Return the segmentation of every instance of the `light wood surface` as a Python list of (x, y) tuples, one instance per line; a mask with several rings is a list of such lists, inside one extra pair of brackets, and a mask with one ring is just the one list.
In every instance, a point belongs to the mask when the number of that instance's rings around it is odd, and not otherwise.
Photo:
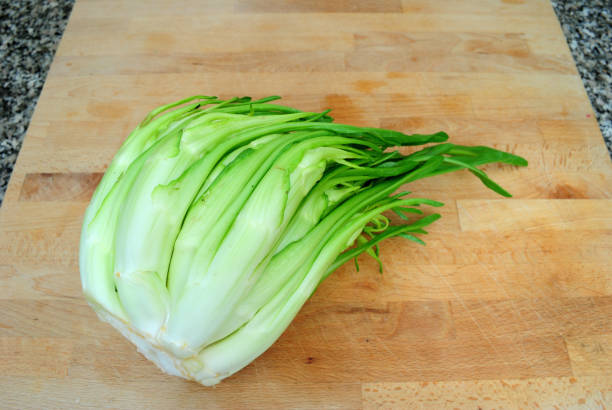
[[(76, 4), (38, 104), (0, 213), (0, 390), (3, 408), (312, 408), (606, 408), (612, 404), (612, 165), (559, 25), (547, 0), (485, 0), (437, 2), (423, 0), (353, 1), (155, 1), (81, 0)], [(113, 329), (98, 320), (81, 296), (77, 259), (81, 219), (91, 193), (124, 137), (152, 107), (196, 93), (220, 95), (285, 96), (284, 102), (305, 110), (332, 108), (336, 121), (416, 132), (448, 131), (454, 143), (490, 145), (525, 156), (531, 164), (525, 169), (489, 165), (488, 173), (516, 196), (502, 200), (465, 172), (412, 183), (411, 191), (445, 202), (442, 219), (431, 228), (424, 248), (403, 240), (390, 240), (381, 247), (386, 273), (380, 275), (374, 262), (363, 257), (359, 274), (348, 263), (322, 285), (276, 344), (243, 371), (212, 389), (162, 374)]]

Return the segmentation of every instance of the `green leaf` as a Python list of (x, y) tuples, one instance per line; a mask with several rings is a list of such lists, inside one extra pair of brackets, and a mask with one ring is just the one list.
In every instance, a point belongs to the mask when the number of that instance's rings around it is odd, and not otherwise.
[(401, 233), (403, 234), (399, 234), (399, 236), (410, 240), (422, 245), (426, 245), (425, 242), (418, 238), (413, 235), (405, 233)]
[(480, 179), (483, 184), (495, 192), (506, 197), (511, 197), (512, 195), (505, 190), (500, 186), (489, 178), (486, 173), (479, 169), (471, 165), (461, 161), (455, 158), (445, 158), (445, 161), (449, 163), (458, 165), (463, 166), (468, 169), (471, 173)]

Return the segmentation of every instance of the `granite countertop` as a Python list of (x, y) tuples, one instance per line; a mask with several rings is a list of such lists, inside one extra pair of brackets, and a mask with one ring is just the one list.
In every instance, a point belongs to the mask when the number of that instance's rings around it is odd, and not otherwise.
[(598, 122), (609, 152), (612, 158), (612, 2), (608, 0), (550, 0), (559, 20), (579, 72), (596, 115)]
[(7, 185), (48, 71), (72, 9), (75, 0), (41, 1), (37, 0), (0, 0), (0, 94), (1, 98), (0, 113), (0, 206), (3, 200)]
[[(37, 0), (0, 0), (0, 88), (2, 97), (0, 115), (0, 201), (1, 205), (8, 182), (36, 103), (75, 0), (55, 0), (42, 2)], [(560, 22), (593, 107), (609, 151), (612, 157), (612, 8), (609, 0), (551, 0)]]

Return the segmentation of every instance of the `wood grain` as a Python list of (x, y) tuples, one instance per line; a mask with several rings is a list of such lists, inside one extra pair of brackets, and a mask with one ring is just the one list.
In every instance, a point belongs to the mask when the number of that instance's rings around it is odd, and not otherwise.
[(86, 201), (90, 198), (103, 175), (102, 173), (35, 173), (31, 174), (27, 174), (19, 197), (19, 201)]
[(572, 366), (573, 373), (580, 376), (605, 374), (612, 366), (612, 334), (608, 334), (591, 336), (570, 337), (566, 339), (566, 343)]
[[(0, 386), (3, 408), (314, 408), (608, 408), (612, 402), (612, 168), (589, 102), (549, 1), (495, 0), (432, 2), (423, 0), (355, 1), (183, 1), (179, 7), (172, 1), (78, 0), (41, 95), (0, 212)], [(336, 121), (413, 132), (447, 131), (455, 144), (488, 145), (524, 156), (531, 164), (526, 170), (493, 164), (484, 169), (515, 197), (502, 200), (467, 173), (444, 175), (410, 184), (410, 191), (445, 202), (442, 219), (430, 228), (425, 247), (391, 239), (380, 248), (386, 271), (381, 275), (372, 259), (359, 258), (360, 272), (348, 263), (322, 284), (278, 342), (243, 371), (211, 389), (162, 374), (111, 327), (99, 321), (81, 296), (78, 266), (78, 248), (82, 217), (93, 190), (124, 138), (153, 107), (196, 93), (251, 96), (282, 95), (286, 104), (313, 111), (332, 108)]]
[(364, 409), (418, 408), (429, 409), (479, 408), (487, 409), (498, 408), (587, 408), (591, 409), (604, 408), (612, 401), (612, 392), (608, 379), (599, 377), (566, 377), (560, 378), (519, 379), (515, 380), (483, 380), (466, 382), (381, 383), (363, 384)]

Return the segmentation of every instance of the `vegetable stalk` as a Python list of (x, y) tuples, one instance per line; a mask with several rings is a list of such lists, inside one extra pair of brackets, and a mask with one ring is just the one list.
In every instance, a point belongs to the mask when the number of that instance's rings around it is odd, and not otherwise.
[[(403, 187), (413, 181), (435, 175), (465, 169), (475, 175), (487, 187), (504, 196), (511, 195), (487, 176), (478, 166), (494, 162), (526, 167), (524, 158), (486, 147), (463, 146), (447, 143), (446, 133), (414, 134), (333, 123), (327, 112), (308, 112), (269, 103), (279, 97), (269, 97), (254, 101), (247, 97), (224, 100), (209, 96), (194, 96), (154, 109), (125, 140), (98, 186), (85, 213), (81, 237), (79, 262), (84, 295), (100, 317), (115, 327), (165, 372), (212, 385), (242, 369), (268, 348), (280, 336), (318, 285), (338, 267), (365, 252), (380, 263), (379, 242), (396, 235), (424, 245), (418, 236), (441, 215), (421, 210), (421, 206), (441, 207), (441, 202), (411, 196)], [(395, 146), (414, 146), (427, 145), (406, 156), (391, 148)], [(402, 223), (392, 226), (387, 213), (397, 213)]]

